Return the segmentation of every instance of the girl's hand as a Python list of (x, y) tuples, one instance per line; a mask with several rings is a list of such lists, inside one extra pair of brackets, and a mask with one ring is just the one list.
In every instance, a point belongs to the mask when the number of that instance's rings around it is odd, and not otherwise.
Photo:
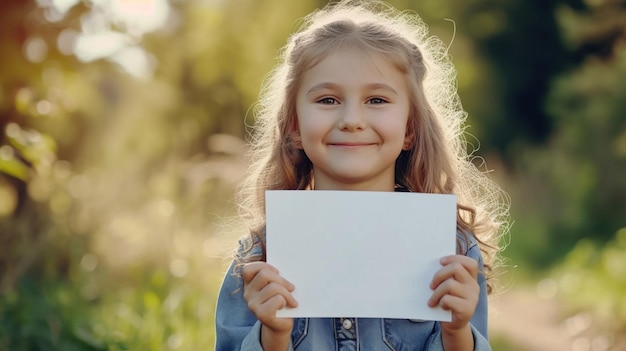
[(480, 290), (477, 280), (478, 269), (478, 265), (477, 261), (469, 257), (462, 255), (452, 255), (441, 258), (440, 262), (443, 266), (440, 270), (436, 272), (430, 286), (434, 291), (432, 296), (427, 303), (431, 307), (439, 305), (442, 309), (452, 311), (452, 322), (440, 322), (441, 327), (444, 332), (452, 333), (460, 331), (468, 326), (469, 321), (473, 315), (478, 303)]
[[(289, 318), (276, 318), (276, 311), (284, 307), (297, 307), (297, 302), (291, 293), (294, 289), (293, 284), (289, 282), (279, 275), (278, 270), (265, 262), (253, 262), (243, 265), (242, 275), (244, 283), (244, 289), (243, 296), (250, 310), (263, 325), (262, 332), (279, 336), (290, 335), (293, 325), (293, 319)], [(265, 328), (270, 330), (263, 330)]]

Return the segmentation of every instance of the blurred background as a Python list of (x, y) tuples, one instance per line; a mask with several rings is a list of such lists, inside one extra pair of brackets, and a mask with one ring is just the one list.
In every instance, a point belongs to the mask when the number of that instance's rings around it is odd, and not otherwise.
[[(0, 350), (181, 350), (212, 349), (214, 340), (214, 308), (217, 291), (237, 238), (245, 232), (236, 220), (232, 192), (245, 168), (245, 137), (254, 123), (253, 108), (262, 80), (275, 63), (276, 53), (304, 15), (327, 2), (320, 0), (1, 0), (0, 5)], [(511, 195), (513, 227), (503, 241), (502, 289), (491, 300), (490, 336), (495, 350), (625, 350), (626, 344), (626, 0), (398, 0), (389, 2), (401, 9), (417, 11), (449, 48), (458, 72), (458, 90), (468, 115), (468, 139), (487, 163), (484, 168)]]

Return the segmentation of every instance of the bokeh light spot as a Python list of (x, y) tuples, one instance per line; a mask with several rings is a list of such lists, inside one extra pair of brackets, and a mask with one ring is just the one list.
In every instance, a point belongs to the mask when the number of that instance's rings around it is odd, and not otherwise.
[(180, 278), (185, 276), (188, 272), (188, 265), (186, 261), (182, 259), (175, 259), (171, 261), (170, 266), (170, 273), (175, 277), (176, 277)]
[(23, 49), (24, 55), (27, 60), (34, 63), (40, 63), (44, 61), (47, 55), (48, 51), (48, 46), (44, 40), (40, 37), (30, 37), (25, 41)]
[(74, 52), (74, 50), (79, 33), (74, 30), (70, 28), (65, 28), (67, 29), (62, 30), (57, 39), (57, 46), (60, 52), (66, 55), (72, 55)]
[(68, 179), (71, 175), (71, 164), (67, 161), (61, 160), (54, 162), (54, 173), (57, 179), (62, 180)]
[(606, 336), (598, 336), (593, 339), (591, 343), (591, 350), (594, 351), (604, 351), (608, 350), (611, 344), (609, 340)]
[(9, 123), (6, 128), (5, 131), (7, 137), (14, 139), (18, 139), (21, 135), (21, 128), (15, 123)]
[(175, 207), (173, 203), (171, 201), (163, 199), (156, 202), (156, 209), (158, 214), (164, 217), (168, 217), (172, 215), (175, 211)]
[(111, 56), (120, 50), (129, 43), (129, 38), (124, 34), (112, 31), (103, 31), (93, 34), (80, 34), (76, 39), (74, 50), (77, 58), (83, 62), (87, 62)]
[[(15, 97), (15, 106), (18, 112), (23, 113), (27, 113), (30, 107), (30, 105), (34, 97), (34, 94), (32, 90), (28, 88), (21, 88), (16, 92)], [(15, 125), (19, 132), (19, 127), (14, 123), (10, 123), (9, 126)], [(7, 130), (7, 135), (9, 135)]]
[(36, 176), (28, 185), (27, 190), (30, 197), (34, 200), (38, 202), (44, 202), (49, 198), (51, 190), (51, 184), (48, 182)]
[(91, 183), (89, 179), (86, 175), (76, 175), (72, 176), (69, 182), (69, 192), (73, 197), (78, 199), (85, 198), (89, 196), (91, 192)]
[(95, 255), (91, 253), (84, 254), (81, 260), (81, 266), (85, 271), (90, 272), (94, 271), (97, 268), (98, 264), (98, 259)]
[(13, 148), (7, 145), (4, 145), (0, 147), (0, 160), (4, 160), (6, 161), (11, 160), (15, 157)]
[(572, 351), (589, 351), (591, 345), (589, 339), (584, 337), (579, 337), (581, 338), (576, 338), (572, 343)]
[(591, 326), (592, 321), (592, 317), (587, 313), (581, 312), (569, 318), (565, 321), (565, 325), (568, 333), (572, 336), (576, 336), (586, 330)]
[(45, 100), (42, 100), (37, 103), (36, 108), (37, 112), (41, 115), (49, 115), (52, 111), (52, 105), (49, 101)]
[(179, 349), (182, 344), (182, 338), (177, 334), (172, 334), (174, 335), (170, 335), (167, 340), (167, 344), (170, 349)]
[(537, 294), (540, 299), (547, 300), (554, 298), (558, 290), (558, 286), (556, 282), (552, 279), (543, 279), (537, 284), (536, 291)]
[(71, 199), (66, 193), (62, 192), (58, 192), (53, 194), (50, 198), (49, 202), (49, 206), (53, 213), (59, 215), (67, 213), (71, 207), (72, 203)]
[(52, 4), (55, 10), (64, 15), (68, 10), (77, 4), (80, 0), (52, 0)]

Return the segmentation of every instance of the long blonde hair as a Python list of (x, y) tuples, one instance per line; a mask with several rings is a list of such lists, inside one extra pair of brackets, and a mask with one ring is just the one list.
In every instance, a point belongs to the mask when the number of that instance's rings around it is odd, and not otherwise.
[[(411, 103), (408, 132), (415, 136), (411, 149), (401, 153), (396, 162), (396, 185), (412, 192), (454, 194), (458, 196), (457, 229), (464, 235), (473, 235), (477, 240), (481, 248), (487, 273), (494, 264), (498, 251), (498, 240), (507, 223), (507, 206), (502, 200), (506, 197), (500, 188), (488, 178), (472, 163), (463, 134), (463, 126), (466, 116), (456, 90), (456, 72), (447, 53), (447, 49), (439, 39), (428, 35), (427, 27), (417, 15), (398, 11), (380, 2), (350, 0), (332, 4), (307, 16), (301, 29), (290, 37), (286, 46), (280, 52), (282, 58), (263, 85), (255, 113), (256, 121), (254, 132), (251, 136), (250, 165), (248, 174), (238, 193), (238, 202), (241, 215), (250, 228), (250, 234), (243, 238), (243, 247), (237, 256), (239, 263), (264, 259), (265, 190), (302, 190), (311, 188), (313, 180), (313, 165), (298, 145), (292, 132), (296, 127), (296, 97), (304, 73), (331, 52), (347, 45), (382, 55), (407, 77)], [(261, 254), (249, 255), (251, 248), (261, 246)]]

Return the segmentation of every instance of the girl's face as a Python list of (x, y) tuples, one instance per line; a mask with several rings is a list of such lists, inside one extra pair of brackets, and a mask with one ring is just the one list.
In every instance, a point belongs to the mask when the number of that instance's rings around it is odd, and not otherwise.
[(407, 124), (410, 106), (407, 83), (404, 75), (380, 54), (369, 54), (362, 50), (346, 48), (330, 54), (305, 73), (297, 97), (296, 106), (298, 126), (303, 149), (313, 164), (315, 189), (393, 191), (395, 184), (395, 162), (403, 148), (408, 149), (413, 137), (407, 134)]

